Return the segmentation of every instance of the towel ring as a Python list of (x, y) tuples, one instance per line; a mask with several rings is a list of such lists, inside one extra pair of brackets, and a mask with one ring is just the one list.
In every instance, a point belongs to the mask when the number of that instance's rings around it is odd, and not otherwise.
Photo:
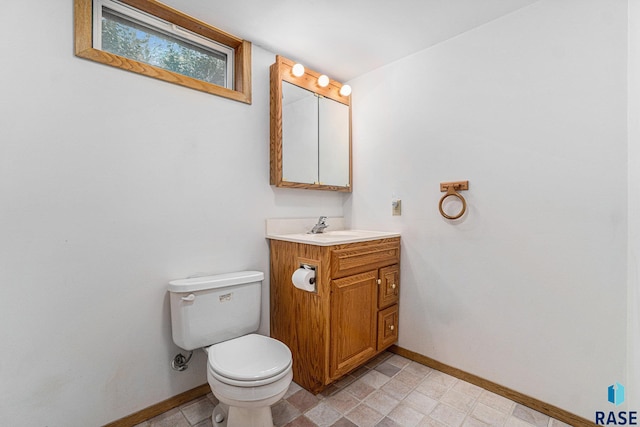
[[(454, 220), (459, 218), (465, 213), (466, 209), (466, 201), (463, 196), (455, 190), (464, 190), (468, 189), (468, 181), (463, 182), (449, 183), (441, 183), (441, 191), (445, 191), (446, 188), (446, 194), (440, 199), (438, 208), (442, 216), (447, 219)], [(462, 209), (455, 215), (450, 215), (445, 212), (443, 208), (443, 202), (449, 197), (455, 197), (459, 199), (462, 204)]]

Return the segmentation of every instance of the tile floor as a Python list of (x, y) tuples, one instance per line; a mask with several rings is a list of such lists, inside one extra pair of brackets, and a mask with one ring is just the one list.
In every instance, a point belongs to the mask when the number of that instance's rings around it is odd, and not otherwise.
[[(275, 427), (302, 427), (333, 426), (426, 427), (477, 427), (492, 426), (515, 427), (567, 427), (568, 425), (481, 388), (438, 371), (391, 353), (384, 353), (316, 396), (292, 382), (285, 398), (273, 406), (272, 410)], [(135, 427), (212, 427), (211, 414), (217, 401), (213, 395), (209, 394), (158, 416)]]

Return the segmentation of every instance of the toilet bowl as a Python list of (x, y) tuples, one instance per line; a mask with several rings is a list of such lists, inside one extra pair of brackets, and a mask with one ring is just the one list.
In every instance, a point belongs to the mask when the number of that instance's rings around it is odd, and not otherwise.
[(272, 415), (270, 406), (280, 400), (288, 389), (293, 377), (291, 353), (288, 347), (275, 339), (255, 334), (250, 334), (213, 345), (208, 348), (207, 378), (213, 393), (222, 405), (214, 411), (212, 417), (213, 425), (220, 427), (273, 427)]

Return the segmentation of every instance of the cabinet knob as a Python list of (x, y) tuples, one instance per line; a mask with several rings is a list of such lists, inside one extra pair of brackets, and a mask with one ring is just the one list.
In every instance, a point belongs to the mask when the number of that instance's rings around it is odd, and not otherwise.
[(397, 286), (394, 282), (391, 286), (391, 288), (395, 290)]
[(389, 328), (392, 332), (394, 330), (394, 326), (392, 323), (390, 326), (389, 324)]

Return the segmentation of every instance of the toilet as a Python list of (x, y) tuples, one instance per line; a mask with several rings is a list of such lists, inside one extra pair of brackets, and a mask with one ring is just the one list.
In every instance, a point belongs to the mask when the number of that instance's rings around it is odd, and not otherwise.
[(263, 273), (258, 271), (243, 271), (234, 273), (174, 280), (169, 283), (172, 331), (173, 340), (176, 345), (186, 350), (202, 348), (207, 352), (207, 379), (213, 393), (220, 403), (214, 410), (212, 416), (213, 425), (220, 427), (273, 427), (271, 406), (284, 396), (292, 380), (292, 358), (290, 349), (280, 341), (255, 333), (259, 328)]

